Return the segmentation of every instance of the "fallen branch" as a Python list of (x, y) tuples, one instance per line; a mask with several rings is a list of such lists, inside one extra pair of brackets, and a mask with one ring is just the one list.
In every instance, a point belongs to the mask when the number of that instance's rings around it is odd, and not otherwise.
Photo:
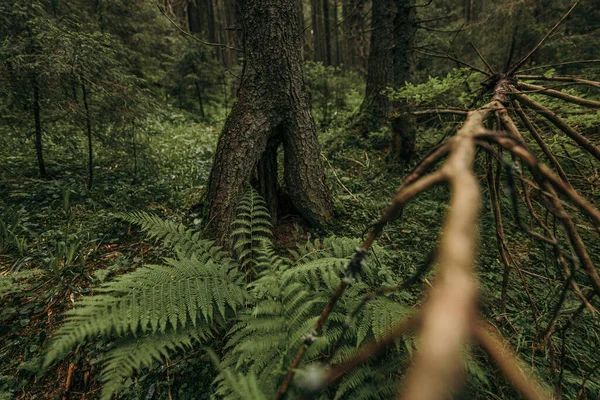
[(489, 325), (478, 323), (474, 327), (472, 332), (473, 336), (483, 349), (496, 364), (500, 370), (507, 378), (524, 398), (530, 400), (552, 400), (553, 398), (544, 387), (537, 383), (537, 379), (527, 372), (527, 367), (523, 365), (514, 353), (493, 331)]
[(563, 100), (567, 102), (579, 105), (596, 109), (600, 108), (600, 102), (579, 97), (571, 95), (570, 94), (536, 85), (523, 82), (519, 82), (516, 86), (520, 89), (532, 90), (538, 93), (545, 94), (545, 95)]
[(580, 134), (567, 124), (548, 108), (536, 102), (527, 96), (519, 93), (513, 93), (513, 96), (521, 103), (540, 114), (550, 121), (554, 125), (568, 136), (598, 160), (600, 161), (600, 149), (593, 144), (590, 140)]

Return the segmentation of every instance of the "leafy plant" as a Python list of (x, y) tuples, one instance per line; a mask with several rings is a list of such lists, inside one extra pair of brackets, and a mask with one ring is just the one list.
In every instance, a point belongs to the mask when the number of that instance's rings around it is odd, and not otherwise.
[[(116, 340), (103, 359), (103, 398), (108, 398), (124, 388), (124, 379), (178, 352), (202, 344), (208, 345), (217, 337), (224, 335), (225, 345), (221, 351), (215, 393), (222, 398), (268, 398), (273, 395), (298, 347), (312, 330), (312, 326), (342, 278), (345, 266), (355, 252), (358, 240), (338, 237), (313, 240), (301, 245), (287, 257), (280, 255), (269, 238), (269, 217), (262, 198), (251, 188), (240, 204), (238, 215), (233, 224), (233, 245), (239, 261), (234, 260), (224, 251), (181, 224), (161, 219), (154, 215), (140, 212), (121, 216), (127, 221), (139, 224), (149, 237), (160, 240), (174, 251), (175, 257), (166, 259), (165, 264), (142, 267), (101, 286), (97, 295), (82, 298), (66, 315), (66, 321), (58, 330), (44, 358), (46, 367), (86, 341), (100, 336)], [(310, 373), (315, 363), (339, 363), (351, 356), (364, 341), (380, 339), (391, 324), (413, 312), (401, 293), (391, 293), (371, 300), (354, 319), (348, 317), (371, 288), (399, 284), (390, 267), (377, 261), (388, 259), (385, 249), (377, 248), (378, 260), (368, 256), (361, 275), (351, 286), (330, 316), (328, 325), (307, 352), (307, 359), (312, 360), (303, 374)], [(350, 372), (328, 393), (335, 398), (385, 398), (394, 392), (396, 383), (387, 377), (404, 368), (414, 345), (412, 338), (400, 340), (375, 365), (367, 364)], [(244, 283), (243, 267), (250, 267), (255, 280)], [(480, 372), (479, 367), (468, 369)]]

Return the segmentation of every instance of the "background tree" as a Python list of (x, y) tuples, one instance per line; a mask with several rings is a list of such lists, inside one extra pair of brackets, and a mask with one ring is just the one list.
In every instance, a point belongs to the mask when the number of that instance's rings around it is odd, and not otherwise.
[(371, 36), (369, 56), (367, 66), (367, 73), (365, 95), (355, 122), (353, 129), (365, 136), (370, 132), (376, 132), (388, 120), (391, 104), (388, 96), (383, 92), (386, 88), (394, 86), (394, 17), (396, 13), (396, 7), (395, 0), (374, 0), (372, 7)]

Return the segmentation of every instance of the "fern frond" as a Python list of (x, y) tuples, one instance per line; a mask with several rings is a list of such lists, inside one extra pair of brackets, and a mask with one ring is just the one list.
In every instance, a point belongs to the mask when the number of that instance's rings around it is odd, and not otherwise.
[(187, 229), (183, 224), (163, 219), (156, 215), (142, 211), (137, 211), (130, 213), (125, 213), (117, 214), (117, 216), (127, 222), (140, 226), (141, 230), (145, 232), (148, 237), (157, 241), (162, 241), (165, 246), (172, 248), (176, 251), (180, 258), (188, 258), (193, 254), (202, 262), (207, 261), (211, 259), (216, 262), (232, 264), (231, 260), (226, 252), (220, 247), (215, 245), (214, 241), (200, 239), (200, 233), (191, 229)]
[(211, 261), (203, 263), (194, 258), (179, 260), (168, 260), (168, 266), (153, 266), (138, 269), (102, 286), (99, 290), (100, 294), (82, 299), (72, 310), (68, 311), (66, 321), (58, 330), (55, 338), (46, 355), (46, 366), (84, 341), (99, 335), (103, 336), (154, 333), (164, 333), (169, 329), (175, 331), (198, 323), (208, 326), (221, 322), (225, 319), (227, 310), (235, 311), (247, 299), (247, 293), (242, 285), (242, 276), (235, 270), (228, 270), (221, 265)]
[(208, 337), (209, 331), (202, 331), (192, 325), (183, 330), (173, 331), (136, 338), (132, 337), (119, 340), (113, 348), (107, 352), (103, 362), (103, 366), (101, 380), (103, 384), (101, 398), (108, 400), (125, 388), (124, 380), (145, 367), (150, 368), (155, 361), (162, 361), (169, 358), (171, 354), (179, 350), (186, 350), (191, 348), (194, 342), (200, 342)]
[(259, 248), (265, 243), (271, 243), (272, 230), (271, 217), (264, 201), (255, 189), (250, 188), (240, 202), (237, 209), (236, 219), (233, 221), (231, 226), (232, 230), (230, 235), (233, 243), (233, 251), (242, 266), (247, 270), (255, 270), (259, 255), (260, 255)]

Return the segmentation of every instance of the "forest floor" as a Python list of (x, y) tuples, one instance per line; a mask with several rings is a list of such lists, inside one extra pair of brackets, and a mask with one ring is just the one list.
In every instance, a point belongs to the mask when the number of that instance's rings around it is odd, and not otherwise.
[[(168, 253), (118, 217), (119, 213), (144, 210), (200, 230), (205, 226), (196, 206), (202, 199), (219, 130), (217, 126), (178, 121), (156, 124), (152, 133), (140, 142), (136, 161), (127, 153), (104, 152), (101, 147), (97, 152), (94, 183), (91, 189), (86, 189), (86, 172), (78, 148), (67, 154), (52, 144), (46, 154), (51, 180), (35, 179), (34, 158), (6, 154), (0, 157), (0, 212), (2, 216), (0, 228), (0, 290), (4, 295), (0, 312), (0, 389), (5, 390), (5, 398), (31, 399), (58, 398), (68, 389), (72, 398), (93, 399), (100, 386), (96, 367), (109, 343), (97, 342), (82, 349), (42, 375), (40, 363), (47, 341), (63, 318), (62, 314), (80, 297), (93, 293), (106, 280), (140, 266), (159, 262)], [(328, 230), (315, 230), (307, 227), (296, 215), (284, 215), (274, 229), (275, 240), (281, 252), (311, 238), (334, 235), (359, 238), (384, 208), (400, 183), (407, 167), (388, 163), (384, 149), (339, 129), (329, 129), (322, 134), (323, 158), (330, 187), (334, 195), (336, 220)], [(448, 191), (442, 187), (427, 192), (407, 206), (403, 219), (387, 227), (378, 243), (395, 254), (398, 271), (408, 275), (427, 258), (436, 243), (448, 198)], [(172, 393), (184, 393), (192, 368), (198, 377), (197, 384), (206, 389), (213, 375), (210, 363), (205, 356), (187, 356), (150, 373), (153, 384), (139, 386), (138, 398), (165, 398)], [(484, 212), (481, 223), (480, 277), (484, 309), (498, 309), (502, 265), (496, 255), (492, 213)], [(531, 254), (527, 236), (514, 233), (510, 246), (517, 262), (523, 265), (525, 279), (535, 286), (538, 273), (547, 268), (546, 254)], [(516, 324), (528, 325), (519, 306), (525, 299), (523, 291), (514, 291), (509, 298), (509, 312), (517, 313)], [(419, 152), (424, 152), (440, 139), (424, 132), (419, 143)], [(551, 292), (555, 296), (561, 285), (556, 282)], [(492, 318), (503, 319), (501, 315), (492, 313)], [(188, 377), (185, 381), (176, 377), (184, 374)]]
[[(121, 221), (117, 213), (143, 210), (199, 228), (204, 227), (195, 206), (201, 200), (219, 127), (181, 122), (157, 126), (156, 131), (140, 144), (139, 160), (132, 160), (129, 154), (98, 151), (95, 162), (95, 180), (91, 189), (86, 189), (86, 171), (76, 148), (70, 153), (61, 151), (59, 146), (51, 145), (46, 154), (51, 180), (36, 179), (35, 160), (31, 157), (8, 155), (0, 158), (0, 211), (2, 215), (0, 273), (6, 279), (0, 288), (6, 294), (0, 314), (0, 333), (3, 339), (0, 345), (0, 388), (20, 388), (14, 393), (19, 399), (56, 398), (68, 387), (71, 394), (87, 398), (99, 389), (94, 368), (102, 349), (86, 349), (83, 356), (74, 356), (61, 363), (54, 372), (40, 376), (40, 360), (47, 340), (63, 318), (62, 314), (81, 296), (90, 295), (104, 281), (141, 265), (158, 262), (165, 254), (161, 247), (144, 239), (137, 229)], [(347, 145), (345, 137), (331, 135), (321, 138), (326, 143), (322, 154), (335, 200), (336, 220), (327, 232), (310, 229), (297, 215), (283, 215), (274, 229), (274, 237), (282, 252), (311, 238), (331, 235), (359, 237), (385, 206), (401, 180), (401, 168), (387, 165), (382, 151), (352, 140)], [(387, 230), (380, 243), (393, 249), (404, 248), (403, 259), (414, 267), (433, 245), (445, 206), (442, 201), (425, 198), (404, 222)], [(446, 197), (442, 190), (432, 197)]]

